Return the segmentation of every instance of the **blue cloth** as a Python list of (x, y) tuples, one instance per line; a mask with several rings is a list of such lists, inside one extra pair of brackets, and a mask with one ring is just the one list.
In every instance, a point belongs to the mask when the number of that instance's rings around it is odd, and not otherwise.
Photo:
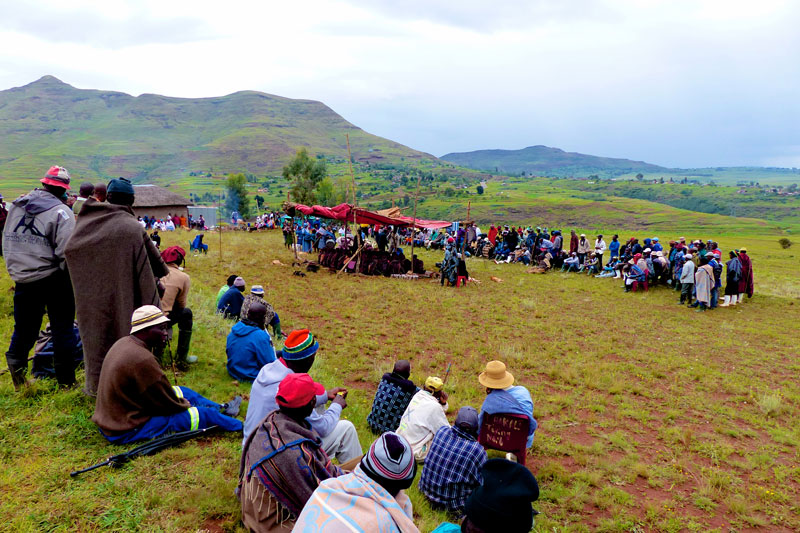
[(447, 522), (444, 522), (437, 527), (437, 528), (432, 531), (432, 533), (461, 533), (461, 527), (460, 525)]
[(628, 275), (629, 278), (634, 281), (644, 282), (646, 279), (646, 274), (641, 268), (634, 264), (632, 265)]
[(612, 258), (620, 256), (619, 255), (620, 243), (621, 242), (612, 240), (610, 244), (609, 245), (610, 257)]
[(190, 244), (190, 251), (199, 250), (204, 252), (208, 252), (208, 245), (203, 243), (203, 234), (198, 234)]
[(217, 311), (223, 314), (227, 318), (239, 318), (244, 298), (242, 291), (235, 287), (233, 287), (224, 293), (217, 305)]
[(271, 337), (264, 329), (242, 322), (237, 322), (233, 327), (227, 338), (226, 346), (227, 362), (227, 370), (235, 380), (253, 382), (263, 366), (276, 360), (275, 353)]
[(430, 501), (458, 514), (462, 514), (467, 499), (474, 489), (483, 483), (481, 469), (487, 458), (486, 450), (473, 437), (458, 427), (441, 427), (436, 433), (428, 451), (419, 483), (419, 489)]
[(513, 386), (506, 389), (493, 389), (487, 396), (482, 406), (479, 418), (482, 425), (483, 413), (492, 414), (503, 413), (524, 415), (528, 417), (530, 421), (527, 443), (528, 448), (532, 447), (535, 431), (538, 426), (536, 419), (533, 416), (533, 403), (530, 397), (530, 393), (523, 386)]
[(106, 435), (100, 431), (109, 442), (116, 444), (122, 444), (151, 439), (162, 435), (191, 430), (203, 429), (216, 425), (226, 431), (242, 431), (243, 427), (242, 422), (234, 418), (222, 414), (220, 405), (205, 398), (187, 387), (172, 387), (178, 392), (190, 403), (191, 407), (183, 412), (167, 416), (156, 416), (134, 429), (127, 432), (112, 436)]

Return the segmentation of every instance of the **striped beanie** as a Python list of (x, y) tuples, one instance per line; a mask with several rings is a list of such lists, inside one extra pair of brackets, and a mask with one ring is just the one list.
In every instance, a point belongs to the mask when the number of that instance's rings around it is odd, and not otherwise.
[(416, 473), (416, 465), (412, 450), (405, 438), (393, 432), (386, 432), (376, 439), (372, 444), (361, 462), (362, 469), (372, 478), (376, 477), (391, 483), (406, 482), (411, 483)]
[(307, 328), (300, 330), (295, 330), (290, 333), (285, 341), (282, 353), (283, 360), (299, 360), (304, 359), (316, 353), (319, 348), (319, 344), (315, 340), (313, 336)]

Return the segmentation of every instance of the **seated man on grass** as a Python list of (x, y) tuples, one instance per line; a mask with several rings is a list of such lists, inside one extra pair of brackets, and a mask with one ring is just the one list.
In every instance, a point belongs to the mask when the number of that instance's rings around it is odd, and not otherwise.
[(367, 418), (367, 422), (372, 432), (376, 434), (381, 434), (387, 431), (396, 431), (399, 425), (401, 417), (412, 398), (419, 390), (409, 378), (411, 369), (409, 360), (399, 360), (395, 364), (392, 372), (384, 374), (376, 392), (370, 413)]
[(505, 533), (529, 533), (534, 525), (534, 516), (539, 513), (530, 506), (539, 496), (538, 482), (528, 469), (516, 463), (501, 459), (490, 459), (484, 465), (481, 472), (483, 483), (472, 492), (466, 502), (465, 509), (466, 516), (460, 525), (446, 522), (435, 529), (432, 533), (491, 533), (501, 531)]
[[(287, 338), (277, 360), (262, 367), (252, 385), (250, 399), (244, 429), (245, 440), (268, 414), (278, 408), (276, 397), (280, 384), (286, 377), (295, 373), (307, 373), (313, 365), (319, 346), (308, 329), (292, 331)], [(352, 422), (340, 419), (342, 411), (347, 405), (346, 399), (347, 389), (335, 388), (329, 392), (323, 390), (317, 394), (315, 409), (308, 417), (308, 421), (322, 440), (322, 448), (328, 455), (337, 459), (341, 465), (361, 456), (363, 453), (355, 427)], [(328, 401), (332, 401), (330, 407), (323, 409)]]
[(153, 350), (162, 348), (166, 342), (169, 320), (159, 308), (154, 306), (143, 306), (135, 311), (132, 318), (131, 334), (118, 340), (110, 349), (103, 362), (100, 375), (95, 410), (92, 419), (98, 426), (104, 437), (112, 443), (122, 444), (149, 439), (168, 433), (207, 428), (216, 424), (226, 431), (242, 431), (242, 423), (233, 417), (237, 416), (242, 398), (238, 395), (230, 403), (221, 405), (207, 399), (186, 387), (171, 386), (154, 355)]
[(217, 312), (222, 314), (224, 318), (229, 318), (235, 320), (239, 319), (244, 298), (245, 282), (243, 278), (237, 277), (234, 282), (233, 286), (223, 294), (217, 305)]
[[(479, 426), (484, 414), (495, 414), (499, 413), (525, 415), (530, 421), (528, 432), (527, 449), (532, 446), (537, 423), (533, 415), (534, 406), (529, 392), (524, 386), (514, 386), (514, 376), (506, 370), (506, 365), (500, 361), (490, 361), (486, 366), (485, 371), (479, 375), (478, 381), (487, 388), (487, 396), (481, 408)], [(513, 454), (508, 453), (506, 458), (517, 460)]]
[(463, 406), (459, 411), (454, 425), (440, 428), (435, 435), (426, 458), (419, 484), (419, 489), (431, 503), (434, 508), (444, 509), (458, 516), (463, 515), (465, 502), (474, 489), (482, 484), (481, 468), (487, 460), (487, 455), (482, 445), (477, 442), (479, 417), (476, 409), (470, 406)]
[(222, 286), (218, 292), (216, 298), (216, 305), (218, 305), (220, 300), (229, 289), (232, 288), (235, 281), (238, 276), (235, 274), (231, 274), (228, 278), (225, 285)]
[(307, 420), (317, 403), (316, 397), (324, 393), (324, 388), (304, 373), (293, 373), (286, 376), (279, 385), (275, 400), (277, 408), (259, 421), (244, 443), (242, 458), (240, 464), (237, 494), (241, 502), (242, 520), (249, 531), (288, 531), (292, 529), (295, 520), (320, 482), (344, 474), (341, 470), (332, 463), (323, 449), (320, 437)]
[(405, 438), (410, 444), (417, 462), (423, 463), (428, 452), (433, 437), (440, 428), (450, 426), (445, 414), (447, 409), (447, 394), (443, 391), (444, 383), (439, 377), (429, 376), (426, 380), (423, 388), (413, 396), (401, 419), (397, 433)]
[(264, 300), (264, 288), (260, 285), (252, 285), (250, 294), (245, 297), (241, 308), (240, 317), (246, 317), (250, 306), (258, 302), (266, 308), (266, 316), (265, 324), (272, 326), (274, 335), (278, 337), (285, 337), (281, 330), (281, 326), (279, 317), (272, 306)]
[(262, 367), (277, 360), (271, 337), (265, 328), (267, 311), (266, 307), (258, 302), (250, 306), (246, 317), (234, 324), (227, 338), (226, 346), (227, 362), (227, 369), (231, 377), (239, 381), (250, 382), (254, 381)]
[(308, 500), (296, 523), (294, 531), (303, 532), (332, 533), (346, 532), (353, 533), (419, 533), (413, 521), (412, 503), (404, 491), (412, 485), (416, 472), (416, 465), (408, 442), (396, 433), (387, 432), (376, 439), (360, 462), (351, 473), (322, 481)]

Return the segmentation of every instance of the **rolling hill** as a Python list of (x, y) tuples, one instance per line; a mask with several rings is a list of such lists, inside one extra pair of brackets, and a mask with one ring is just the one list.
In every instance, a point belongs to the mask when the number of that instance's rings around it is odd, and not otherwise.
[(501, 150), (497, 149), (445, 154), (441, 159), (464, 167), (503, 174), (561, 177), (633, 178), (640, 173), (647, 179), (664, 177), (666, 179), (672, 178), (677, 181), (684, 178), (704, 183), (712, 181), (731, 185), (741, 182), (759, 182), (763, 184), (786, 185), (793, 183), (800, 183), (800, 169), (792, 168), (758, 167), (718, 167), (685, 169), (664, 167), (640, 161), (596, 156), (564, 151), (558, 148), (537, 145), (517, 150)]
[(90, 179), (126, 176), (138, 181), (151, 180), (196, 172), (249, 172), (255, 174), (277, 173), (299, 147), (307, 146), (311, 153), (329, 155), (345, 160), (347, 156), (345, 134), (349, 134), (354, 160), (378, 163), (385, 162), (435, 160), (432, 156), (368, 133), (350, 123), (321, 102), (291, 99), (253, 91), (243, 91), (220, 97), (189, 99), (146, 94), (136, 97), (120, 92), (77, 89), (50, 75), (32, 83), (0, 92), (0, 179), (11, 181), (38, 175), (51, 164), (62, 164), (76, 175)]
[(539, 145), (516, 150), (482, 150), (460, 153), (449, 153), (440, 158), (465, 167), (505, 174), (519, 174), (523, 173), (540, 176), (567, 176), (588, 174), (609, 175), (618, 175), (641, 172), (646, 173), (663, 172), (669, 169), (640, 161), (634, 161), (626, 159), (609, 158), (582, 154), (545, 146)]

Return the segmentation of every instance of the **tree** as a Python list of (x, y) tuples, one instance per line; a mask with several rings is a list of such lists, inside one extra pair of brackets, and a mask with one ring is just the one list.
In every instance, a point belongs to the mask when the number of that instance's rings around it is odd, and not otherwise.
[(637, 181), (642, 181), (644, 177), (642, 173), (638, 173), (635, 177)]
[(261, 195), (256, 195), (254, 198), (256, 205), (258, 209), (261, 209), (264, 204), (265, 200)]
[(308, 154), (306, 148), (302, 148), (297, 151), (296, 155), (288, 165), (283, 168), (282, 175), (287, 181), (291, 182), (290, 197), (293, 201), (307, 205), (313, 205), (316, 201), (316, 193), (318, 185), (324, 180), (327, 174), (326, 166), (323, 159), (313, 160)]
[(479, 195), (483, 195), (484, 193), (484, 189), (482, 185), (477, 185), (477, 189), (476, 187), (477, 193)]
[(321, 205), (326, 206), (332, 206), (335, 202), (335, 196), (334, 185), (332, 181), (329, 177), (326, 177), (318, 183), (315, 194), (317, 202)]
[(247, 194), (246, 184), (247, 182), (245, 175), (241, 174), (232, 174), (227, 178), (226, 183), (227, 195), (225, 205), (225, 210), (229, 213), (237, 210), (241, 218), (246, 219), (250, 217), (250, 199)]

